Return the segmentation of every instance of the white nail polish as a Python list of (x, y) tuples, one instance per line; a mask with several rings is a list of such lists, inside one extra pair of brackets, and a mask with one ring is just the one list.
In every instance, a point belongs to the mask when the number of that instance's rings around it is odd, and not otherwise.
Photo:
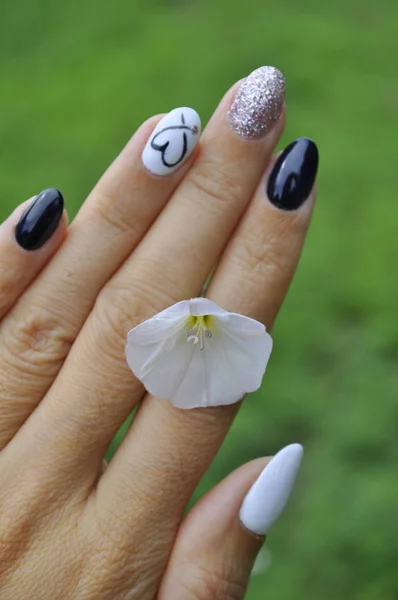
[(264, 535), (268, 533), (283, 511), (291, 494), (300, 466), (304, 450), (300, 444), (293, 444), (284, 448), (272, 458), (248, 492), (241, 506), (239, 517), (244, 527), (255, 534)]
[(201, 125), (200, 118), (196, 111), (187, 107), (181, 107), (173, 110), (164, 117), (155, 128), (142, 153), (142, 160), (145, 167), (151, 172), (156, 175), (164, 176), (173, 172), (189, 157), (199, 140)]

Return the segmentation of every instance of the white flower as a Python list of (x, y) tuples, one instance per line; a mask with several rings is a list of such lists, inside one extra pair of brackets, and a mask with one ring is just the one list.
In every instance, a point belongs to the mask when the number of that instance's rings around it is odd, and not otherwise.
[(210, 300), (203, 298), (197, 298), (179, 302), (129, 331), (126, 349), (127, 362), (135, 375), (152, 395), (169, 399), (176, 407), (187, 409), (196, 407), (224, 405), (238, 401), (247, 393), (259, 389), (272, 349), (272, 341), (263, 324), (250, 318), (223, 310)]

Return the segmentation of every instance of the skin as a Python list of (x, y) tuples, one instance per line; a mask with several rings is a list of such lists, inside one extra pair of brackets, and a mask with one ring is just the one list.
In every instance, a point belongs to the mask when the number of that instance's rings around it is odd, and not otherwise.
[[(143, 147), (161, 115), (144, 123), (92, 191), (69, 228), (65, 216), (54, 237), (40, 250), (27, 254), (13, 242), (13, 230), (24, 207), (20, 207), (0, 228), (0, 527), (0, 587), (2, 600), (60, 598), (82, 600), (198, 600), (243, 598), (253, 563), (263, 541), (243, 529), (237, 516), (244, 496), (268, 461), (262, 458), (243, 466), (214, 488), (183, 518), (184, 510), (195, 488), (217, 452), (240, 405), (180, 412), (167, 401), (146, 395), (125, 364), (124, 349), (127, 330), (177, 301), (197, 295), (213, 266), (217, 267), (206, 295), (225, 309), (256, 318), (271, 328), (296, 269), (312, 211), (314, 193), (298, 211), (284, 212), (271, 205), (265, 196), (265, 181), (274, 149), (283, 130), (284, 116), (262, 141), (245, 141), (230, 130), (226, 115), (238, 87), (234, 85), (221, 102), (203, 133), (198, 151), (177, 171), (166, 177), (155, 177), (145, 170), (140, 159)], [(139, 412), (111, 464), (105, 470), (102, 461), (109, 443), (122, 422), (141, 400)]]

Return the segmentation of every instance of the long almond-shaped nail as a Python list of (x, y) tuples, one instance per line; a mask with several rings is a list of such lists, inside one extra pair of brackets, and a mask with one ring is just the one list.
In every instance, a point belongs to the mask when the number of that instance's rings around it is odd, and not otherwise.
[(173, 110), (162, 118), (155, 128), (142, 153), (142, 160), (145, 167), (152, 173), (156, 175), (164, 176), (174, 172), (189, 157), (199, 140), (201, 125), (200, 118), (196, 111), (187, 107), (181, 107)]
[(228, 120), (231, 127), (235, 132), (244, 138), (254, 140), (264, 137), (274, 126), (280, 118), (283, 108), (285, 93), (285, 80), (283, 75), (276, 67), (264, 66), (252, 72), (242, 83), (237, 93), (228, 115)]
[(38, 194), (20, 218), (15, 230), (15, 238), (18, 244), (24, 249), (30, 251), (36, 250), (42, 247), (51, 237), (55, 232), (59, 225), (61, 220), (64, 208), (64, 200), (60, 191), (54, 188), (48, 188)]
[(292, 492), (300, 466), (304, 450), (300, 444), (293, 444), (284, 448), (272, 458), (248, 492), (242, 504), (239, 515), (241, 523), (245, 528), (253, 533), (261, 536), (267, 534), (282, 513)]
[(318, 150), (316, 144), (311, 140), (307, 138), (298, 138), (288, 146), (277, 159), (268, 180), (267, 187), (267, 194), (271, 203), (282, 210), (295, 210), (299, 208), (309, 196), (312, 190), (316, 176), (318, 167)]

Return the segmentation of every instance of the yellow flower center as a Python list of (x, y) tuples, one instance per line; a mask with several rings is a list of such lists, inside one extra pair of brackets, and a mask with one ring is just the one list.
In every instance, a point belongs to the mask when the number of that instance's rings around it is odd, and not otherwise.
[(187, 342), (191, 342), (196, 345), (198, 344), (200, 350), (204, 350), (205, 340), (212, 337), (212, 333), (213, 319), (212, 315), (205, 315), (203, 316), (190, 316), (188, 320), (189, 322), (189, 329), (187, 335)]

